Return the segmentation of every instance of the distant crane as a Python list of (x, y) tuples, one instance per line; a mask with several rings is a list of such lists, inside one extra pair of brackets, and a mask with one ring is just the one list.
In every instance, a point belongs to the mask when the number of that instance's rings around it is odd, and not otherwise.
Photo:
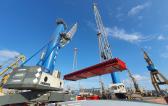
[(76, 48), (74, 48), (74, 54), (73, 65), (73, 69), (74, 71), (77, 67), (77, 55), (78, 49)]
[[(5, 67), (3, 66), (9, 63), (9, 61), (10, 61), (13, 60), (11, 64), (5, 68), (0, 72), (0, 78), (2, 75), (2, 78), (0, 82), (0, 93), (3, 93), (3, 87), (4, 85), (7, 81), (9, 77), (11, 72), (14, 71), (12, 70), (20, 65), (18, 64), (24, 62), (26, 58), (25, 57), (25, 56), (21, 54), (13, 58), (8, 60), (8, 61), (4, 62), (2, 66), (1, 64), (1, 68)], [(10, 71), (11, 69), (12, 71)]]
[[(73, 66), (73, 70), (74, 72), (77, 68), (78, 62), (77, 58), (78, 48), (74, 48), (74, 53)], [(78, 83), (79, 89), (80, 91), (81, 89), (80, 84), (80, 80)]]
[(161, 91), (160, 85), (168, 85), (168, 79), (167, 81), (166, 77), (165, 77), (159, 72), (160, 71), (156, 69), (154, 64), (148, 55), (147, 52), (146, 52), (142, 49), (144, 56), (144, 58), (146, 62), (148, 65), (147, 67), (150, 72), (151, 78), (152, 83), (158, 95), (162, 96), (163, 95)]
[[(94, 2), (93, 7), (94, 13), (97, 26), (98, 31), (97, 35), (98, 37), (99, 51), (101, 63), (102, 62), (113, 58), (112, 55), (111, 49), (109, 44), (108, 42), (107, 33), (103, 24), (101, 17), (97, 8), (96, 4)], [(111, 72), (111, 76), (112, 78), (113, 84), (110, 85), (111, 90), (112, 88), (113, 93), (117, 94), (118, 95), (125, 94), (126, 92), (126, 90), (124, 84), (120, 82), (120, 80), (118, 76), (117, 77), (117, 73), (113, 72), (112, 74)]]
[(127, 72), (128, 71), (129, 76), (131, 79), (134, 85), (135, 91), (135, 93), (141, 93), (141, 91), (138, 84), (136, 80), (128, 68)]
[(105, 89), (104, 84), (101, 78), (101, 76), (99, 76), (99, 80), (100, 88), (100, 93), (101, 95), (105, 94)]

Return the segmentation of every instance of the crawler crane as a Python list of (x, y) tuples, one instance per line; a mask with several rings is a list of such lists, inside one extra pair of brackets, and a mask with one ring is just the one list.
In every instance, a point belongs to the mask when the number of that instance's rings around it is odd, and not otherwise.
[[(35, 105), (42, 104), (46, 104), (51, 102), (55, 102), (62, 101), (70, 100), (69, 94), (63, 91), (63, 81), (60, 77), (60, 72), (56, 70), (55, 69), (56, 58), (60, 49), (61, 49), (70, 42), (77, 29), (77, 24), (73, 24), (75, 25), (67, 32), (65, 32), (67, 27), (66, 26), (65, 22), (62, 20), (58, 20), (56, 29), (53, 34), (50, 41), (39, 50), (31, 57), (24, 62), (21, 66), (14, 69), (9, 78), (9, 79), (5, 85), (6, 88), (11, 89), (22, 90), (26, 92), (17, 93), (12, 95), (8, 95), (0, 97), (0, 105), (13, 104), (21, 104), (23, 105), (24, 103), (29, 104)], [(42, 51), (43, 51), (41, 58), (37, 63), (35, 66), (25, 66), (25, 64)]]

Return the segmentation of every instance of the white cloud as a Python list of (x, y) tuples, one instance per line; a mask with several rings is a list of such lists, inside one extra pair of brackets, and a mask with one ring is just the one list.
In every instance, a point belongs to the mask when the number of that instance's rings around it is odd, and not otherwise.
[[(140, 88), (145, 88), (146, 90), (149, 89), (153, 89), (153, 87), (151, 83), (151, 80), (149, 74), (145, 75), (135, 74), (133, 76), (136, 80), (138, 85), (139, 85)], [(124, 84), (128, 87), (134, 88), (133, 82), (131, 78), (130, 77), (126, 79), (124, 79)]]
[(161, 53), (161, 56), (162, 58), (166, 58), (167, 60), (168, 56), (168, 45), (165, 46), (165, 51)]
[(168, 45), (166, 45), (166, 50), (168, 50)]
[(95, 31), (97, 31), (97, 27), (96, 26), (93, 22), (89, 21), (86, 21), (86, 25)]
[(145, 76), (139, 75), (140, 74), (136, 74), (132, 76), (138, 81), (142, 81), (147, 80), (149, 79)]
[(164, 58), (168, 58), (168, 53), (166, 52), (165, 52), (161, 54), (161, 57)]
[(116, 16), (116, 18), (120, 18), (125, 15), (122, 13), (118, 13)]
[(138, 16), (138, 19), (141, 20), (143, 19), (143, 16)]
[(160, 40), (165, 40), (167, 38), (165, 36), (161, 35), (159, 35), (157, 39)]
[(20, 54), (19, 53), (15, 51), (5, 50), (0, 50), (0, 57), (4, 57), (11, 58), (16, 56)]
[[(136, 80), (137, 81), (145, 81), (150, 79), (146, 76), (143, 76), (139, 74), (134, 74), (132, 75)], [(132, 81), (130, 77), (128, 77), (130, 78), (125, 80), (129, 83), (132, 83)]]
[(149, 40), (148, 38), (141, 35), (141, 34), (134, 32), (136, 33), (127, 33), (124, 29), (120, 29), (116, 27), (110, 28), (107, 27), (106, 30), (109, 36), (115, 37), (115, 38), (123, 40), (129, 42), (133, 43), (136, 42), (144, 41)]
[(153, 48), (151, 46), (144, 46), (144, 49), (149, 51)]
[(147, 2), (146, 3), (139, 5), (136, 6), (132, 8), (131, 9), (128, 13), (128, 16), (133, 16), (139, 13), (146, 8), (150, 6), (151, 3)]
[(19, 55), (20, 53), (16, 51), (6, 50), (0, 50), (0, 62), (6, 61), (6, 60), (10, 58), (14, 58), (14, 57)]
[[(162, 35), (152, 35), (154, 36), (148, 35), (144, 35), (140, 33), (136, 32), (129, 33), (125, 31), (127, 30), (120, 28), (119, 28), (115, 26), (116, 27), (109, 28), (111, 27), (107, 27), (105, 28), (108, 35), (118, 39), (126, 41), (132, 43), (138, 43), (144, 41), (157, 40), (159, 41), (168, 39), (164, 36)], [(151, 49), (150, 47), (149, 49)]]

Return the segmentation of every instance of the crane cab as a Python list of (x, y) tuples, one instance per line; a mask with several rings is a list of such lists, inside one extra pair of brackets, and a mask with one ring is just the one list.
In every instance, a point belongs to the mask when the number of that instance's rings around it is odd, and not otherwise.
[(113, 93), (117, 94), (115, 93), (124, 93), (122, 94), (126, 93), (125, 85), (122, 83), (117, 83), (115, 84), (110, 84), (109, 88), (111, 93), (113, 94)]

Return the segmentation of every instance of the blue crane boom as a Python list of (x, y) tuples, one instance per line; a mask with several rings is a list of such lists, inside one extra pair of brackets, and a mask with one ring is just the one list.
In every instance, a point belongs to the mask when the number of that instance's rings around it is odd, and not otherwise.
[(57, 26), (54, 32), (52, 38), (51, 36), (52, 41), (50, 42), (46, 52), (43, 59), (41, 61), (41, 65), (44, 69), (45, 68), (44, 72), (52, 74), (54, 69), (55, 65), (56, 58), (58, 54), (58, 51), (63, 47), (69, 42), (76, 31), (77, 25), (77, 24), (74, 25), (71, 30), (67, 33), (65, 33), (66, 27), (65, 23), (61, 20), (60, 20), (58, 21), (57, 22)]
[(61, 47), (60, 42), (59, 44), (60, 34), (62, 33), (66, 30), (65, 23), (64, 25), (63, 21), (61, 22), (57, 22), (57, 26), (55, 31), (54, 32), (53, 36), (52, 37), (52, 41), (50, 43), (46, 52), (43, 61), (42, 59), (42, 63), (41, 65), (47, 70), (43, 70), (47, 73), (52, 73), (52, 72), (54, 69), (55, 58), (56, 58), (58, 51)]
[(149, 71), (153, 71), (152, 72), (157, 70), (154, 65), (152, 61), (148, 55), (147, 52), (146, 53), (143, 49), (144, 57), (144, 58), (148, 65), (147, 64), (147, 68)]

